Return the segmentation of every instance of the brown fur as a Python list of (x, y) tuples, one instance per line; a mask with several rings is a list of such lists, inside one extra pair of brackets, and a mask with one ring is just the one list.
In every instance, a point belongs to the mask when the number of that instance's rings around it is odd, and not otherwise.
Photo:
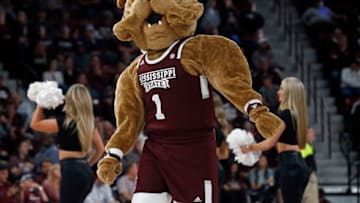
[(125, 0), (117, 0), (117, 7), (120, 8), (124, 8), (125, 4)]
[[(134, 41), (138, 47), (146, 51), (150, 59), (158, 58), (175, 40), (193, 35), (197, 21), (203, 11), (203, 6), (195, 0), (127, 0), (125, 4), (125, 15), (120, 22), (114, 25), (114, 31), (116, 35), (120, 40), (129, 41)], [(252, 80), (248, 64), (241, 50), (235, 43), (230, 40), (220, 36), (198, 35), (189, 40), (183, 48), (181, 62), (186, 72), (192, 75), (205, 75), (213, 87), (219, 91), (241, 111), (245, 113), (244, 107), (247, 102), (252, 99), (262, 100), (260, 95), (252, 89)], [(115, 115), (117, 119), (117, 129), (106, 146), (106, 149), (113, 148), (117, 148), (126, 153), (131, 147), (138, 136), (144, 124), (145, 111), (136, 71), (138, 58), (124, 71), (118, 81), (116, 90), (115, 105)], [(254, 122), (261, 135), (267, 138), (272, 136), (279, 132), (282, 121), (268, 110), (264, 105), (250, 111), (250, 120)], [(117, 173), (109, 175), (113, 169), (114, 162), (106, 162), (102, 160), (99, 163), (98, 176), (106, 182), (111, 183), (115, 178)], [(154, 25), (148, 29), (146, 20), (152, 10), (164, 16), (161, 18), (167, 22), (160, 25)], [(155, 32), (167, 34), (154, 41), (146, 34)], [(118, 0), (118, 5), (123, 6), (120, 0)]]

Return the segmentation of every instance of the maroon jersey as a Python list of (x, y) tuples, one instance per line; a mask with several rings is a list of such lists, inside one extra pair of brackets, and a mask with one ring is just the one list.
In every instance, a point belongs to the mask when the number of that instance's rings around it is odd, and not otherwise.
[(216, 125), (212, 93), (212, 88), (204, 76), (192, 76), (184, 71), (182, 64), (180, 62), (182, 48), (187, 40), (178, 40), (171, 45), (163, 54), (161, 57), (155, 60), (148, 60), (146, 53), (140, 58), (138, 68), (138, 76), (143, 94), (146, 112), (146, 122), (145, 131), (147, 134), (158, 133), (164, 131), (175, 131), (204, 130), (213, 129)]

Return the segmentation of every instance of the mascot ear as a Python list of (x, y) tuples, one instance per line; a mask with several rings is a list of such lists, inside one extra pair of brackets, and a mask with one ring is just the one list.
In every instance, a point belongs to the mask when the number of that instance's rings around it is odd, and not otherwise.
[(197, 2), (198, 1), (184, 1), (184, 3), (178, 4), (179, 5), (173, 7), (166, 12), (166, 16), (168, 21), (170, 25), (175, 25), (173, 26), (180, 25), (194, 25), (201, 16), (203, 13), (203, 6), (202, 4)]
[(160, 14), (166, 16), (167, 19), (170, 25), (175, 26), (190, 26), (196, 24), (197, 21), (203, 13), (203, 5), (196, 0), (151, 0), (150, 3), (152, 8), (155, 12)]
[(126, 0), (117, 0), (117, 7), (122, 9), (123, 8), (124, 8)]

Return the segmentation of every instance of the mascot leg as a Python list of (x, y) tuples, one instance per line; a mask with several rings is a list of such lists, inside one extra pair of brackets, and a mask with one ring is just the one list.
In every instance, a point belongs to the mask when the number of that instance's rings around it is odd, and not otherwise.
[(171, 203), (172, 197), (169, 193), (165, 192), (161, 193), (151, 193), (139, 192), (134, 194), (131, 202), (134, 203), (152, 203), (150, 202), (157, 203)]

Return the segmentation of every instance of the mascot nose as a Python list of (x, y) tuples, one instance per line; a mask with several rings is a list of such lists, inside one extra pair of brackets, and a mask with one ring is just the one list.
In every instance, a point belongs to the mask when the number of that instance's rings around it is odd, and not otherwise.
[(159, 23), (157, 22), (161, 21), (162, 16), (158, 14), (153, 11), (152, 12), (148, 18), (147, 17), (147, 22), (152, 25), (152, 24)]

